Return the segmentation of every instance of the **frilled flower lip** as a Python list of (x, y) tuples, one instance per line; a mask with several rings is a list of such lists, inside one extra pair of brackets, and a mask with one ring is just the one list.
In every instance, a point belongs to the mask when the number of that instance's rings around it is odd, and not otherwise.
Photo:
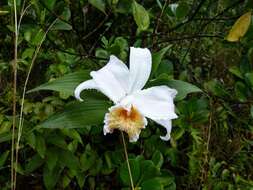
[[(130, 69), (120, 60), (115, 55), (111, 55), (108, 63), (98, 71), (92, 71), (90, 74), (92, 79), (83, 82), (77, 86), (74, 93), (76, 98), (81, 101), (80, 92), (86, 89), (95, 89), (106, 95), (109, 99), (113, 101), (115, 105), (109, 111), (105, 116), (104, 134), (110, 133), (111, 131), (108, 127), (108, 118), (115, 106), (121, 108), (126, 110), (130, 115), (133, 107), (138, 111), (138, 114), (142, 115), (144, 119), (149, 118), (153, 120), (157, 123), (165, 127), (167, 132), (165, 136), (159, 137), (163, 140), (169, 140), (172, 124), (171, 120), (177, 118), (175, 111), (174, 101), (177, 91), (166, 86), (157, 86), (145, 89), (143, 89), (151, 73), (152, 59), (150, 51), (146, 48), (140, 48), (130, 47), (130, 56), (129, 61)], [(129, 134), (129, 133), (124, 126), (119, 126), (118, 129), (128, 133), (130, 141), (138, 141), (140, 131), (136, 129), (136, 134)], [(125, 127), (127, 127), (126, 123)]]

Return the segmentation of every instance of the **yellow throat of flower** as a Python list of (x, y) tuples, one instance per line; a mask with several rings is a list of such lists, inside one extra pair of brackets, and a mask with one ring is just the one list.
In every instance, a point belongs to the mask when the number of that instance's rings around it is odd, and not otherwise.
[(145, 118), (133, 105), (129, 111), (125, 109), (122, 107), (116, 107), (116, 106), (111, 108), (109, 113), (106, 114), (105, 118), (105, 122), (104, 133), (106, 134), (107, 132), (112, 133), (114, 129), (118, 129), (127, 133), (131, 142), (137, 141), (142, 128), (143, 129), (146, 126), (147, 122)]

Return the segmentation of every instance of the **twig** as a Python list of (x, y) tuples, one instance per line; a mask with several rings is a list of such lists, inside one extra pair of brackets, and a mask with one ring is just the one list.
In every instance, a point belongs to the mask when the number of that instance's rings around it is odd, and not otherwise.
[(52, 15), (62, 21), (70, 25), (71, 25), (71, 23), (64, 19), (53, 11), (47, 7), (47, 5), (42, 1), (44, 0), (39, 0), (39, 3)]
[[(19, 20), (18, 25), (18, 34), (20, 30), (20, 27), (22, 19), (26, 12), (31, 6), (31, 4), (29, 4), (26, 8), (22, 9)], [(24, 3), (25, 3), (25, 2), (24, 1)]]
[(103, 33), (100, 34), (100, 35), (94, 43), (93, 45), (90, 49), (88, 54), (91, 55), (92, 52), (95, 48), (98, 42), (111, 27), (112, 27), (113, 23), (112, 23), (108, 26), (107, 27), (103, 32)]
[(153, 45), (156, 38), (155, 34), (157, 33), (159, 26), (160, 20), (166, 7), (168, 6), (166, 5), (170, 3), (170, 0), (169, 1), (168, 3), (168, 0), (166, 0), (163, 6), (160, 14), (159, 17), (157, 17), (155, 28), (153, 31), (153, 35), (152, 33), (153, 39), (152, 41)]
[(123, 132), (121, 130), (122, 141), (123, 143), (125, 156), (127, 164), (129, 175), (131, 186), (132, 190), (136, 189), (134, 187), (134, 185), (132, 175), (130, 166), (128, 156), (126, 144)]
[(95, 28), (90, 32), (83, 37), (82, 40), (85, 40), (95, 33), (97, 30), (101, 28), (108, 18), (108, 15), (106, 15), (106, 17), (98, 24), (96, 28)]
[(220, 16), (222, 15), (229, 10), (239, 4), (245, 1), (243, 0), (239, 0), (235, 2), (229, 6), (219, 13), (209, 20), (206, 24), (207, 25), (211, 23), (211, 22), (215, 20)]
[[(154, 34), (152, 34), (145, 37), (148, 37), (153, 35), (162, 36), (166, 36), (170, 33), (174, 31), (188, 23), (194, 20), (195, 15), (198, 13), (195, 11), (196, 14), (193, 14), (194, 17), (191, 16), (188, 20), (181, 23), (180, 23), (174, 27), (172, 28), (168, 31), (166, 33), (162, 32)], [(232, 8), (241, 3), (245, 1), (243, 0), (239, 0), (235, 2), (213, 17), (208, 19), (208, 22), (205, 23), (205, 27), (212, 22), (220, 18), (217, 18), (222, 15)], [(137, 38), (139, 38), (138, 35)]]
[(180, 23), (169, 30), (169, 32), (175, 31), (176, 30), (188, 23), (192, 21), (199, 11), (202, 6), (205, 2), (207, 0), (202, 0), (197, 7), (193, 13), (187, 20)]
[(52, 39), (51, 40), (49, 36), (48, 38), (48, 40), (53, 46), (53, 48), (62, 52), (65, 53), (72, 55), (73, 55), (86, 59), (91, 58), (89, 59), (102, 60), (107, 60), (106, 58), (94, 57), (96, 56), (86, 54), (78, 53), (71, 52), (64, 49), (60, 47), (56, 44), (55, 43)]
[(213, 35), (206, 34), (202, 34), (198, 35), (186, 36), (179, 38), (167, 38), (165, 42), (163, 38), (163, 41), (158, 42), (154, 45), (161, 44), (171, 42), (178, 41), (189, 40), (201, 38), (215, 38), (224, 39), (224, 37), (219, 35)]

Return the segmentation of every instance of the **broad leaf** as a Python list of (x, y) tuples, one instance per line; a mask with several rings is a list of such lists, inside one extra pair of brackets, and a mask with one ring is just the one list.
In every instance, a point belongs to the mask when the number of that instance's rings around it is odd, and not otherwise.
[(196, 86), (191, 84), (190, 83), (178, 80), (171, 80), (169, 81), (168, 81), (167, 85), (172, 88), (175, 88), (178, 92), (177, 97), (176, 95), (176, 100), (180, 100), (184, 99), (187, 95), (191, 93), (202, 92), (202, 90)]
[(28, 93), (29, 93), (41, 90), (52, 90), (56, 91), (61, 92), (68, 95), (73, 95), (74, 91), (74, 90), (78, 84), (90, 78), (89, 73), (89, 71), (81, 71), (73, 73), (64, 76), (62, 77), (49, 82), (41, 85), (33, 89), (28, 91)]
[(141, 189), (144, 190), (164, 190), (164, 187), (163, 186), (158, 179), (154, 178), (155, 179), (151, 179), (144, 181), (141, 185)]
[(88, 1), (90, 4), (104, 13), (105, 13), (105, 4), (104, 0), (88, 0)]
[(76, 102), (71, 105), (66, 107), (65, 109), (66, 110), (61, 113), (56, 114), (52, 116), (42, 123), (40, 125), (45, 128), (82, 128), (87, 126), (100, 124), (103, 123), (104, 116), (111, 104), (107, 101), (97, 100), (90, 100), (88, 101), (80, 102)]
[(136, 2), (137, 1), (133, 1), (132, 7), (132, 11), (133, 13), (134, 19), (140, 31), (143, 31), (148, 29), (150, 22), (148, 13), (144, 7)]
[(184, 99), (188, 94), (193, 93), (202, 92), (202, 90), (196, 86), (187, 82), (179, 80), (169, 80), (166, 75), (164, 79), (162, 75), (161, 77), (157, 79), (150, 82), (148, 86), (166, 85), (177, 90), (178, 93), (177, 94), (175, 100), (179, 101), (180, 100)]
[(172, 46), (173, 45), (170, 45), (164, 48), (159, 51), (152, 54), (152, 77), (153, 75), (154, 74), (155, 74), (165, 54)]
[(246, 13), (239, 18), (234, 24), (231, 29), (227, 37), (227, 41), (234, 42), (239, 41), (241, 37), (243, 37), (246, 33), (250, 25), (251, 21), (251, 12), (248, 12)]
[[(129, 159), (129, 162), (132, 174), (133, 182), (136, 184), (139, 178), (140, 178), (141, 172), (140, 164), (139, 160), (135, 159)], [(122, 166), (121, 164), (120, 171), (120, 178), (124, 185), (129, 185), (130, 187), (130, 181), (128, 169), (126, 161)]]

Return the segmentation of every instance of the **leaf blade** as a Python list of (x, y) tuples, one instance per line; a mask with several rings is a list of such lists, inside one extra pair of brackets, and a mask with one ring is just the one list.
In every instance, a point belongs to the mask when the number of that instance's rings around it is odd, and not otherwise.
[(90, 100), (89, 102), (87, 101), (81, 102), (77, 102), (65, 108), (64, 112), (56, 114), (52, 116), (45, 121), (40, 124), (41, 127), (46, 128), (81, 128), (87, 126), (100, 124), (103, 122), (104, 116), (110, 106), (109, 102), (108, 101), (96, 100)]
[(148, 13), (144, 7), (136, 2), (137, 1), (133, 1), (132, 8), (133, 16), (136, 23), (140, 31), (144, 31), (148, 29), (150, 22), (149, 16)]
[(90, 77), (89, 75), (90, 71), (86, 70), (84, 71), (80, 71), (68, 74), (62, 77), (58, 78), (54, 80), (43, 84), (35, 88), (28, 91), (27, 93), (36, 92), (36, 91), (45, 90), (51, 90), (55, 91), (62, 92), (68, 95), (73, 95), (75, 87), (80, 83), (84, 81), (89, 79)]
[(251, 12), (248, 12), (244, 14), (238, 19), (236, 21), (229, 32), (229, 33), (226, 39), (230, 42), (235, 42), (240, 40), (240, 38), (244, 36), (248, 30), (249, 27), (251, 22)]

